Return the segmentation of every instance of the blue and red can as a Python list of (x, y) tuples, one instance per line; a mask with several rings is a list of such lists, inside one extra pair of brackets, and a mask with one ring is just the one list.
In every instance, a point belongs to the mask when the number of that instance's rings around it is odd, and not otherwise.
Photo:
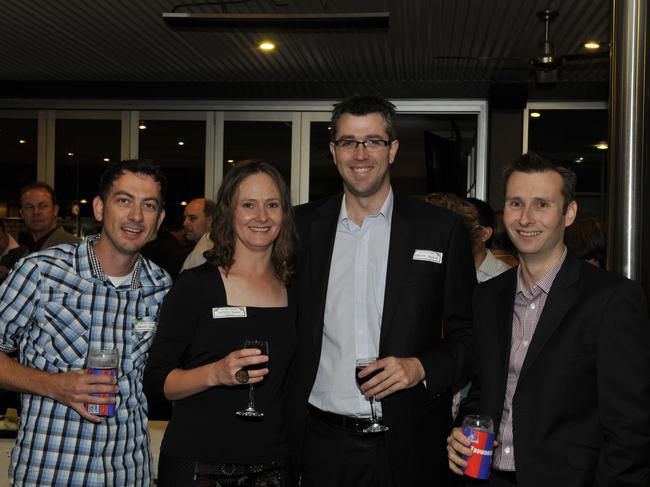
[[(88, 360), (87, 374), (92, 375), (105, 375), (117, 378), (117, 368), (119, 360), (118, 349), (91, 349), (89, 353)], [(110, 417), (114, 416), (115, 410), (115, 403), (103, 404), (97, 404), (87, 403), (86, 410), (92, 415), (104, 417)], [(91, 393), (92, 396), (99, 397), (115, 397), (115, 393)]]
[(462, 455), (468, 464), (464, 470), (464, 474), (470, 477), (484, 480), (489, 478), (493, 454), (494, 432), (492, 419), (488, 416), (484, 415), (468, 415), (463, 420), (462, 427), (464, 435), (470, 439), (470, 448), (472, 453), (469, 457)]

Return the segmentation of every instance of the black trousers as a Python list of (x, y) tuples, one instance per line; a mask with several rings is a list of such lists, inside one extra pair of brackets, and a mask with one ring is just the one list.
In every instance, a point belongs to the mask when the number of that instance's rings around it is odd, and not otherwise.
[(325, 422), (312, 416), (308, 416), (304, 444), (301, 487), (398, 487), (389, 465), (385, 444), (385, 434), (368, 435)]

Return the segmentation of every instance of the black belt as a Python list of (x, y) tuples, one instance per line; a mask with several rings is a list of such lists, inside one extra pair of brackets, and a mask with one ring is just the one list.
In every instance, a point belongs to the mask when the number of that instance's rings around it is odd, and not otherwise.
[(310, 404), (308, 404), (308, 415), (327, 424), (355, 433), (361, 433), (363, 429), (371, 424), (371, 418), (367, 417), (358, 417), (341, 415), (334, 413), (321, 410)]
[(515, 471), (507, 471), (497, 470), (493, 469), (491, 472), (491, 476), (493, 476), (510, 483), (515, 486), (517, 486), (517, 480)]

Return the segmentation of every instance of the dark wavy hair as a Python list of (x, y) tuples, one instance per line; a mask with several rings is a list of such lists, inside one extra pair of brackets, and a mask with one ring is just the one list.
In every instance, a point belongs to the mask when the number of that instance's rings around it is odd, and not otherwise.
[(239, 162), (227, 173), (217, 194), (215, 209), (210, 235), (215, 247), (204, 254), (208, 262), (223, 269), (227, 273), (234, 263), (235, 241), (235, 234), (233, 224), (236, 199), (239, 188), (244, 179), (252, 175), (261, 173), (269, 175), (278, 188), (280, 195), (280, 202), (283, 214), (283, 220), (276, 240), (273, 245), (271, 260), (274, 268), (276, 277), (287, 285), (295, 271), (295, 261), (298, 242), (289, 190), (283, 178), (276, 168), (266, 162), (258, 160), (247, 160)]
[(338, 123), (342, 115), (349, 114), (356, 116), (363, 116), (375, 113), (379, 113), (384, 119), (386, 127), (385, 128), (390, 141), (396, 140), (396, 132), (394, 124), (394, 119), (396, 115), (396, 109), (395, 105), (386, 99), (378, 95), (366, 95), (360, 96), (358, 95), (346, 98), (333, 105), (333, 109), (330, 122), (331, 130), (330, 132), (332, 141), (336, 140)]
[(113, 162), (108, 166), (100, 177), (98, 185), (97, 193), (103, 202), (106, 202), (111, 190), (113, 183), (118, 179), (126, 172), (130, 172), (134, 174), (143, 174), (152, 177), (153, 180), (159, 184), (160, 188), (160, 206), (164, 209), (167, 191), (167, 179), (158, 166), (148, 159), (132, 159)]

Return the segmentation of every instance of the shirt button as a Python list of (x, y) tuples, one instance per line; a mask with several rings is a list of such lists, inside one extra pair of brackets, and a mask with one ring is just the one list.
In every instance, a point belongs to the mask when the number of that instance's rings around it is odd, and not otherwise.
[(530, 306), (530, 308), (534, 310), (536, 307), (535, 303), (532, 303)]
[(511, 449), (509, 448), (511, 447), (506, 447), (504, 450), (506, 454), (510, 454)]
[(523, 342), (523, 346), (526, 347), (529, 345), (529, 341), (528, 340), (524, 340)]

